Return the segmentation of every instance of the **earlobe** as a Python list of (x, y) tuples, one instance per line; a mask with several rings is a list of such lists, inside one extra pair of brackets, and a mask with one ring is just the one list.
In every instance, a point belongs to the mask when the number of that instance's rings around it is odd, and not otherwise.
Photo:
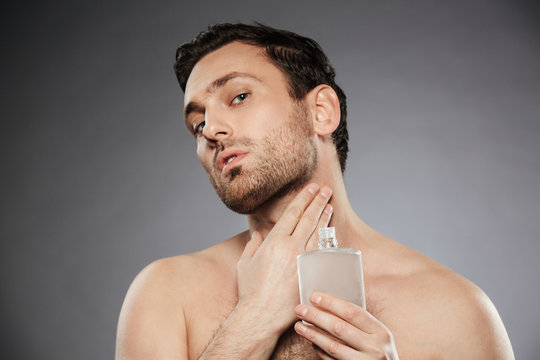
[(314, 129), (317, 134), (323, 136), (330, 135), (338, 127), (340, 120), (340, 106), (338, 97), (333, 88), (325, 84), (323, 84), (318, 86), (311, 91), (313, 97), (315, 108), (315, 115), (313, 120)]

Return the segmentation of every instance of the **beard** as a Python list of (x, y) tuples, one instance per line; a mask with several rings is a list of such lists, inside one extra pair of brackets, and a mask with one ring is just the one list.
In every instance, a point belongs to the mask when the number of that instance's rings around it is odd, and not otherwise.
[(238, 213), (245, 214), (253, 213), (263, 206), (307, 184), (313, 176), (318, 160), (316, 147), (312, 136), (313, 131), (310, 125), (306, 108), (302, 103), (296, 103), (291, 117), (284, 126), (273, 130), (257, 143), (250, 139), (240, 139), (220, 144), (221, 148), (232, 146), (241, 146), (250, 150), (249, 156), (257, 162), (249, 168), (241, 164), (229, 170), (223, 178), (215, 166), (209, 174), (210, 180), (222, 202), (230, 209)]

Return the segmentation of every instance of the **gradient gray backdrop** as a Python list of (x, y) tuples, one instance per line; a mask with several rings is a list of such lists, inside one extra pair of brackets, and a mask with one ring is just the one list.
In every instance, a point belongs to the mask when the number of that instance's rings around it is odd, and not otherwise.
[(538, 360), (540, 324), (540, 266), (538, 261), (540, 222), (540, 54), (538, 5), (520, 1), (295, 1), (252, 2), (248, 1), (110, 1), (21, 2), (4, 9), (2, 52), (1, 195), (0, 203), (1, 255), (1, 358), (6, 359), (109, 359), (113, 357), (117, 316), (131, 280), (144, 266), (155, 259), (203, 249), (246, 228), (246, 219), (227, 210), (216, 197), (195, 157), (195, 145), (185, 129), (181, 117), (182, 97), (172, 69), (176, 47), (214, 22), (255, 20), (295, 31), (318, 40), (336, 67), (339, 82), (348, 95), (351, 151), (346, 181), (352, 203), (360, 217), (379, 231), (431, 257), (477, 283), (491, 297), (507, 327), (517, 358)]

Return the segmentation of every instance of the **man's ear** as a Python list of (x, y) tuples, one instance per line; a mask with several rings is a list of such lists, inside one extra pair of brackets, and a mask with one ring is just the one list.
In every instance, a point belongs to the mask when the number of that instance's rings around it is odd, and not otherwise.
[(321, 84), (311, 90), (308, 94), (311, 106), (314, 113), (313, 120), (314, 131), (319, 135), (324, 136), (332, 134), (334, 130), (338, 127), (340, 120), (340, 106), (338, 97), (333, 88), (325, 84)]

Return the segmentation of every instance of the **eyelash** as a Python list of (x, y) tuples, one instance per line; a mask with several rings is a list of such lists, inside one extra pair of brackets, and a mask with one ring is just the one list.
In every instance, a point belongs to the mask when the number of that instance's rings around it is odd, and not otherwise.
[(205, 121), (203, 121), (201, 122), (194, 127), (194, 133), (195, 135), (199, 135), (200, 131), (201, 133), (203, 129), (205, 124)]
[[(241, 93), (234, 97), (231, 102), (232, 105), (238, 105), (238, 104), (243, 102), (248, 98), (250, 94), (248, 93)], [(239, 103), (235, 103), (236, 99), (240, 100), (239, 101)], [(242, 97), (244, 98), (241, 98)]]

